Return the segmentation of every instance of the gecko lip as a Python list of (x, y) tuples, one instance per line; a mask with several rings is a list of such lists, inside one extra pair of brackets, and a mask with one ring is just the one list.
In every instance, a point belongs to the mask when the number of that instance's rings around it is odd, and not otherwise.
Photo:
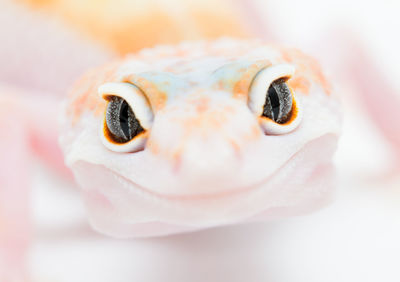
[[(128, 178), (122, 175), (116, 171), (105, 166), (97, 164), (96, 166), (102, 168), (103, 174), (105, 171), (120, 183), (125, 191), (130, 192), (137, 192), (141, 194), (167, 200), (202, 200), (223, 198), (242, 194), (256, 190), (260, 188), (268, 188), (270, 181), (281, 171), (290, 166), (291, 162), (301, 156), (306, 150), (307, 146), (311, 144), (315, 141), (325, 137), (323, 136), (308, 143), (301, 149), (287, 159), (281, 166), (276, 168), (273, 172), (261, 180), (250, 184), (237, 187), (233, 187), (230, 189), (225, 191), (212, 193), (202, 193), (177, 195), (173, 194), (166, 194), (155, 191), (148, 187), (143, 186)], [(328, 152), (322, 162), (317, 161), (312, 165), (316, 168), (327, 163), (326, 159), (328, 159), (334, 148), (328, 150)], [(307, 180), (307, 175), (312, 175), (312, 169), (306, 172), (303, 172), (302, 176), (306, 176), (303, 181)], [(297, 173), (301, 171), (301, 165), (295, 169)], [(84, 161), (78, 161), (84, 164), (93, 165)], [(328, 134), (324, 136), (332, 137), (332, 135)]]
[[(82, 160), (75, 162), (74, 167), (75, 176), (83, 189), (83, 193), (91, 225), (97, 230), (108, 235), (121, 238), (147, 236), (157, 236), (176, 233), (184, 230), (189, 231), (249, 221), (260, 221), (308, 213), (324, 206), (332, 200), (334, 170), (330, 159), (335, 147), (322, 141), (336, 142), (336, 138), (332, 138), (333, 134), (323, 137), (319, 145), (312, 142), (306, 145), (295, 154), (288, 158), (285, 164), (278, 168), (269, 176), (262, 181), (224, 193), (188, 195), (168, 195), (158, 193), (138, 184), (101, 164), (94, 164)], [(322, 158), (316, 159), (316, 151), (320, 152), (320, 148), (327, 148)], [(304, 162), (310, 164), (305, 167)]]

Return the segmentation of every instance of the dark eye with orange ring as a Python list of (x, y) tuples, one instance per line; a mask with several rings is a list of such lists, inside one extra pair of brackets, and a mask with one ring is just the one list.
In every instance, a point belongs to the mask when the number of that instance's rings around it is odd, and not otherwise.
[(144, 130), (128, 103), (121, 97), (115, 96), (111, 97), (107, 107), (106, 114), (106, 123), (109, 131), (116, 142), (121, 143), (125, 143), (131, 140), (140, 133), (144, 131)]
[(105, 147), (115, 152), (124, 153), (140, 151), (144, 149), (148, 134), (153, 122), (153, 112), (149, 102), (146, 96), (139, 88), (132, 84), (123, 82), (113, 82), (104, 84), (99, 87), (99, 95), (108, 102), (100, 134), (101, 141)]
[(249, 90), (248, 101), (248, 106), (257, 118), (261, 127), (267, 135), (279, 135), (288, 133), (294, 130), (300, 124), (302, 116), (302, 108), (294, 93), (287, 83), (295, 72), (294, 66), (285, 64), (270, 66), (259, 71), (253, 80)]

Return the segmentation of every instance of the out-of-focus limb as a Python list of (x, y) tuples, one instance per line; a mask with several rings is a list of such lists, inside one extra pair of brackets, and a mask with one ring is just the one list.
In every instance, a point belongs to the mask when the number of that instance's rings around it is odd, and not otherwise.
[(376, 124), (386, 139), (392, 144), (395, 151), (400, 162), (400, 101), (400, 89), (396, 89), (394, 85), (389, 81), (395, 77), (385, 77), (383, 73), (379, 71), (379, 67), (368, 55), (365, 49), (354, 41), (351, 50), (349, 47), (349, 56), (348, 74), (354, 86), (357, 91), (357, 95), (361, 104), (364, 105), (372, 119)]
[(29, 178), (29, 159), (27, 139), (27, 133), (25, 129), (25, 121), (13, 105), (3, 99), (0, 103), (0, 175), (0, 281), (5, 282), (27, 281), (26, 264), (25, 256), (27, 252), (31, 235), (29, 197), (30, 199)]
[[(319, 46), (315, 51), (319, 56), (321, 60), (331, 72), (335, 78), (337, 84), (347, 85), (348, 88), (352, 90), (354, 96), (357, 100), (357, 104), (365, 110), (371, 120), (386, 139), (392, 145), (393, 151), (400, 163), (400, 121), (400, 89), (397, 89), (393, 82), (396, 75), (388, 76), (384, 71), (384, 65), (378, 56), (373, 54), (371, 48), (368, 48), (368, 42), (362, 39), (355, 31), (339, 29), (335, 29), (318, 39), (321, 44), (313, 44)], [(347, 99), (343, 95), (341, 99)]]
[(31, 195), (30, 166), (32, 154), (35, 154), (54, 170), (64, 176), (71, 177), (70, 171), (64, 166), (62, 155), (58, 145), (57, 121), (59, 102), (48, 98), (42, 99), (36, 94), (8, 87), (0, 86), (0, 221), (0, 282), (9, 282), (26, 281), (28, 277), (26, 266), (26, 257), (32, 236), (30, 195)]

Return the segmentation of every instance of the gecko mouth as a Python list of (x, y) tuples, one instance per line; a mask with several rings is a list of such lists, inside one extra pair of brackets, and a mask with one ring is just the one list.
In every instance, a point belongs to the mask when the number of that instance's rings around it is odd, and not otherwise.
[[(325, 146), (326, 151), (322, 153), (322, 160), (317, 160), (314, 153), (308, 152), (311, 146), (322, 139), (337, 139), (333, 135), (329, 134), (318, 138), (304, 146), (300, 151), (290, 157), (284, 164), (279, 167), (271, 174), (262, 180), (245, 186), (237, 187), (221, 192), (202, 194), (203, 193), (177, 195), (169, 194), (164, 194), (141, 185), (132, 180), (105, 166), (100, 164), (92, 164), (85, 161), (78, 161), (74, 166), (76, 171), (82, 171), (82, 175), (89, 171), (93, 171), (92, 179), (96, 179), (100, 175), (105, 179), (104, 183), (110, 182), (106, 179), (113, 179), (115, 182), (109, 184), (104, 190), (107, 195), (107, 191), (112, 190), (116, 187), (120, 187), (121, 193), (131, 193), (138, 194), (144, 197), (155, 199), (159, 201), (169, 202), (180, 201), (206, 201), (211, 199), (215, 200), (223, 198), (238, 197), (243, 194), (250, 193), (261, 188), (265, 190), (288, 186), (293, 182), (298, 183), (305, 183), (315, 176), (315, 172), (322, 167), (331, 167), (331, 158), (336, 146)], [(84, 190), (99, 189), (94, 186), (92, 180), (88, 183), (83, 183), (86, 181), (79, 181)], [(276, 179), (282, 171), (286, 171), (286, 174), (290, 176), (290, 179), (285, 179), (278, 181)], [(299, 162), (300, 159), (309, 163), (308, 168)], [(309, 161), (304, 160), (304, 154), (308, 154)], [(293, 163), (299, 164), (295, 168), (291, 167)], [(104, 187), (101, 183), (99, 186)]]
[[(263, 181), (228, 193), (217, 193), (210, 195), (175, 196), (159, 194), (145, 187), (141, 186), (100, 164), (92, 164), (85, 161), (78, 161), (74, 163), (73, 167), (76, 178), (83, 189), (83, 194), (88, 212), (89, 220), (95, 229), (108, 235), (120, 237), (132, 237), (164, 235), (179, 232), (195, 230), (247, 221), (263, 220), (302, 214), (321, 208), (331, 199), (333, 188), (333, 167), (330, 160), (335, 147), (324, 142), (320, 142), (318, 147), (313, 143), (308, 144), (300, 151), (287, 160), (286, 164), (281, 167)], [(332, 135), (321, 137), (321, 141), (334, 141)], [(326, 148), (322, 155), (320, 148)]]

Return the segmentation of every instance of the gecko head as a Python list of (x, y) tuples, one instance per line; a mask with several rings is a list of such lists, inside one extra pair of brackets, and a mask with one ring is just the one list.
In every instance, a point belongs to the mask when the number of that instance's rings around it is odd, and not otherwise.
[(96, 229), (108, 234), (121, 237), (163, 235), (244, 221), (284, 216), (311, 210), (325, 202), (332, 190), (332, 170), (331, 159), (335, 149), (340, 127), (338, 106), (323, 75), (315, 61), (297, 50), (279, 48), (256, 41), (222, 39), (217, 41), (186, 43), (174, 46), (161, 46), (146, 50), (88, 74), (75, 87), (66, 103), (61, 140), (67, 163), (72, 169), (84, 192), (91, 222)]

